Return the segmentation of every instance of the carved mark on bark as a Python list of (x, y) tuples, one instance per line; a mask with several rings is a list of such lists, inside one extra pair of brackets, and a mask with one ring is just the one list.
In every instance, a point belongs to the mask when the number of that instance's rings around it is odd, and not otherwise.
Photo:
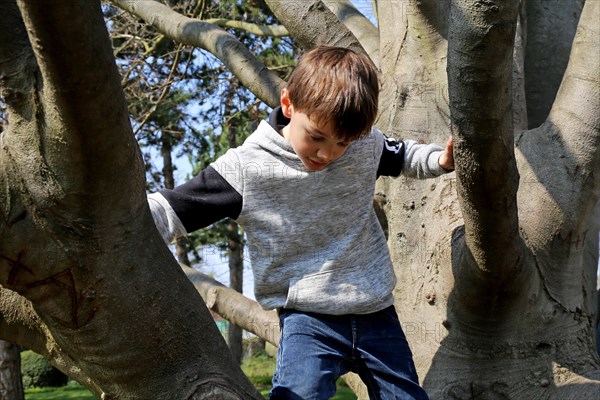
[(9, 286), (13, 286), (16, 282), (17, 277), (20, 270), (25, 270), (29, 273), (33, 275), (33, 271), (26, 266), (20, 262), (24, 253), (22, 250), (18, 255), (16, 260), (13, 260), (5, 256), (0, 255), (0, 259), (5, 260), (10, 266), (10, 270), (8, 275), (7, 284)]
[(10, 229), (17, 223), (22, 220), (26, 217), (27, 213), (24, 209), (23, 211), (13, 218), (11, 219), (6, 215), (4, 215), (4, 213), (0, 214), (1, 219), (2, 217), (2, 222)]
[(79, 301), (74, 278), (70, 267), (64, 270), (47, 278), (27, 285), (28, 288), (31, 289), (47, 285), (56, 285), (67, 291), (69, 297), (71, 301), (71, 319), (72, 327), (76, 328), (79, 326), (78, 315)]
[[(50, 285), (56, 287), (49, 289), (53, 298), (57, 297), (56, 293), (57, 289), (62, 293), (66, 293), (71, 309), (67, 311), (69, 316), (66, 319), (58, 317), (57, 321), (64, 325), (74, 329), (79, 327), (85, 324), (91, 320), (94, 314), (93, 309), (86, 308), (89, 312), (86, 318), (82, 318), (81, 309), (83, 308), (81, 300), (84, 295), (88, 298), (93, 297), (93, 290), (88, 293), (82, 293), (78, 292), (74, 276), (70, 267), (66, 269), (41, 280), (37, 280), (34, 270), (28, 267), (22, 262), (25, 252), (21, 251), (16, 260), (6, 256), (0, 255), (0, 261), (6, 262), (10, 268), (6, 283), (8, 288), (12, 288), (30, 298), (38, 297), (34, 294), (29, 294), (23, 292)], [(25, 278), (25, 274), (30, 275)], [(31, 299), (34, 303), (36, 299)]]

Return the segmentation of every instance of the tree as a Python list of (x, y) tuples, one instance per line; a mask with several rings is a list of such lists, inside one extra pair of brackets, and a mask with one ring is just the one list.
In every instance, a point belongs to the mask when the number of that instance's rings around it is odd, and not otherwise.
[[(341, 45), (369, 54), (380, 70), (382, 89), (378, 127), (391, 136), (444, 142), (450, 129), (455, 141), (456, 173), (434, 181), (380, 180), (377, 196), (386, 214), (390, 248), (399, 280), (395, 302), (426, 389), (434, 399), (596, 399), (600, 393), (600, 361), (594, 347), (600, 206), (600, 73), (598, 22), (600, 2), (571, 0), (489, 1), (476, 0), (376, 2), (377, 29), (345, 1), (268, 1), (267, 5), (304, 49), (322, 43)], [(106, 398), (259, 398), (230, 358), (195, 290), (177, 267), (155, 231), (145, 203), (140, 157), (134, 141), (97, 1), (62, 1), (51, 7), (20, 0), (18, 12), (10, 0), (2, 0), (0, 14), (3, 30), (0, 45), (3, 96), (9, 108), (9, 128), (2, 133), (0, 248), (0, 322), (2, 337), (42, 352), (54, 363)], [(225, 32), (210, 24), (184, 18), (159, 2), (114, 0), (114, 4), (144, 20), (175, 41), (202, 46), (217, 56), (258, 97), (273, 107), (282, 81)], [(222, 294), (226, 291), (204, 279), (198, 286), (208, 306), (276, 343), (273, 314), (262, 313), (248, 303)], [(30, 39), (18, 19), (23, 16)], [(161, 320), (155, 331), (146, 328)]]
[(23, 400), (24, 398), (23, 385), (21, 379), (21, 372), (20, 351), (18, 346), (6, 341), (0, 341), (0, 394), (3, 399), (18, 400)]

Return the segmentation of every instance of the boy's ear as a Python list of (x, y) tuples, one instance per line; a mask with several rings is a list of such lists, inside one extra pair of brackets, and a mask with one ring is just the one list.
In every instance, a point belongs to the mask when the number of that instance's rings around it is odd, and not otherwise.
[(280, 102), (283, 115), (287, 118), (291, 118), (293, 111), (293, 106), (289, 97), (289, 93), (287, 89), (288, 88), (281, 89)]

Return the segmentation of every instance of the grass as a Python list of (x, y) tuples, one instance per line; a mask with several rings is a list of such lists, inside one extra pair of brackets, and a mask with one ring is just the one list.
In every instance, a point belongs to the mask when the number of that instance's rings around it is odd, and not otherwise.
[[(242, 369), (249, 379), (266, 399), (271, 388), (271, 380), (275, 367), (275, 359), (265, 354), (260, 354), (242, 361)], [(37, 388), (25, 390), (25, 400), (98, 400), (87, 389), (75, 382), (71, 382), (66, 386), (59, 388)], [(339, 381), (336, 395), (331, 400), (356, 400), (355, 394), (341, 381)]]
[(58, 388), (33, 388), (25, 390), (25, 400), (98, 400), (86, 388), (76, 383), (69, 383), (68, 385)]
[[(241, 367), (243, 371), (249, 379), (264, 397), (268, 398), (269, 391), (271, 390), (271, 380), (275, 367), (276, 359), (265, 354), (260, 354), (244, 360)], [(337, 393), (331, 400), (356, 400), (357, 398), (355, 394), (347, 387), (344, 382), (340, 380), (337, 385)]]

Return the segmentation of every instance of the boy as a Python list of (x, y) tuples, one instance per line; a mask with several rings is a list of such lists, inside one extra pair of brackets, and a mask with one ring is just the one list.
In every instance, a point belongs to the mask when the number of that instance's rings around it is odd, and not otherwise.
[(327, 399), (334, 395), (336, 379), (350, 370), (358, 373), (367, 386), (371, 399), (428, 399), (419, 384), (411, 353), (395, 312), (392, 294), (396, 281), (385, 238), (372, 206), (375, 181), (379, 175), (397, 176), (401, 173), (420, 178), (437, 176), (453, 168), (452, 141), (444, 150), (434, 145), (422, 145), (412, 141), (396, 142), (371, 127), (377, 114), (379, 88), (375, 68), (368, 58), (347, 49), (322, 46), (307, 52), (300, 60), (281, 96), (281, 104), (239, 148), (232, 149), (188, 182), (171, 191), (163, 190), (148, 197), (158, 229), (166, 240), (208, 225), (224, 217), (235, 218), (247, 234), (252, 267), (255, 278), (255, 297), (264, 309), (278, 309), (282, 332), (270, 399)]

